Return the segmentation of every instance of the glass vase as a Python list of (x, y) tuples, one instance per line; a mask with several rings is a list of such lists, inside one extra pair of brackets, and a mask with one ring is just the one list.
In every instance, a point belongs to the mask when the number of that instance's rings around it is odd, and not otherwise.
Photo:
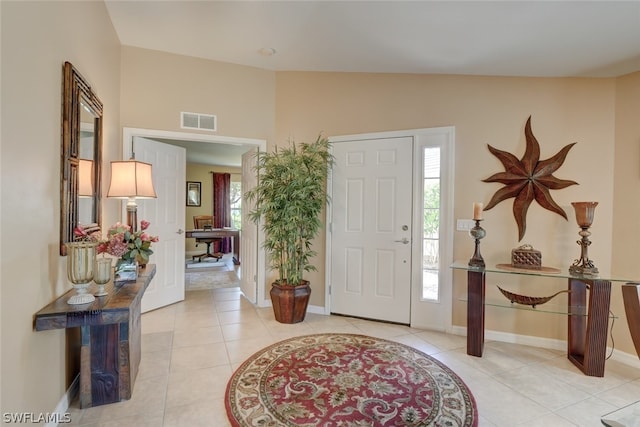
[(93, 295), (87, 293), (87, 289), (94, 277), (96, 253), (97, 242), (70, 242), (65, 244), (67, 251), (67, 275), (69, 280), (77, 291), (76, 295), (74, 295), (66, 302), (69, 304), (85, 304), (93, 302), (95, 299)]

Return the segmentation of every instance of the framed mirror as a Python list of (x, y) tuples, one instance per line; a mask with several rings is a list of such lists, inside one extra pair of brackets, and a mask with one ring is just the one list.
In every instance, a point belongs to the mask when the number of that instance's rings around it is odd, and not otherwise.
[(65, 62), (63, 72), (62, 127), (61, 158), (60, 255), (66, 255), (66, 243), (74, 240), (73, 229), (78, 225), (88, 228), (101, 228), (101, 170), (103, 105), (86, 81), (70, 62)]

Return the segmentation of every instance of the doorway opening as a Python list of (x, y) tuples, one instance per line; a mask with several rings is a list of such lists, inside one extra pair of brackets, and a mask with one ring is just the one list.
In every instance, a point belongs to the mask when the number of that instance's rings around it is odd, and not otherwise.
[[(131, 158), (134, 138), (142, 138), (158, 144), (164, 144), (184, 147), (187, 152), (186, 163), (195, 160), (199, 163), (210, 161), (215, 161), (226, 166), (233, 166), (242, 167), (242, 154), (254, 149), (266, 151), (266, 140), (169, 131), (133, 128), (123, 128), (123, 158)], [(240, 233), (240, 247), (244, 250), (252, 252), (252, 256), (246, 258), (255, 260), (255, 266), (247, 264), (243, 265), (243, 272), (252, 271), (251, 276), (245, 275), (254, 289), (250, 293), (254, 296), (250, 300), (254, 303), (264, 300), (264, 292), (265, 271), (257, 267), (264, 264), (264, 251), (260, 249), (261, 241), (261, 234), (258, 230), (258, 240), (252, 244), (242, 245), (242, 233)], [(178, 274), (185, 275), (185, 265), (184, 260), (170, 259), (165, 258), (161, 261), (167, 264), (171, 263), (173, 268), (178, 269)], [(185, 219), (185, 223), (178, 226), (174, 232), (181, 237), (181, 245), (185, 245), (184, 230), (193, 228), (190, 224), (190, 219)], [(154, 281), (162, 282), (162, 268), (158, 268)], [(184, 199), (172, 201), (180, 205), (184, 210), (185, 206)], [(183, 187), (185, 183), (174, 183)], [(157, 167), (167, 167), (167, 165), (157, 165)], [(163, 203), (155, 199), (154, 203)]]

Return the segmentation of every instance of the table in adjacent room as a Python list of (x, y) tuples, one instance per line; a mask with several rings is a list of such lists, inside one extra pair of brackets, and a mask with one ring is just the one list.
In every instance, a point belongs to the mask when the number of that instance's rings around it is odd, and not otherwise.
[(217, 228), (213, 229), (201, 229), (187, 230), (185, 234), (187, 238), (201, 238), (205, 239), (225, 237), (232, 237), (232, 244), (233, 260), (234, 264), (239, 265), (240, 263), (240, 231), (236, 229)]

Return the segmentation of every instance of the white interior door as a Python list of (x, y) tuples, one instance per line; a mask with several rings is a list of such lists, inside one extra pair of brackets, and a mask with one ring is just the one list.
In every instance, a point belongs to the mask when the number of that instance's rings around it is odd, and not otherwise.
[(330, 285), (332, 313), (409, 324), (411, 319), (412, 197), (413, 137), (398, 137), (334, 142), (332, 150), (336, 160), (332, 173), (331, 184)]
[[(248, 214), (253, 208), (254, 203), (250, 202), (243, 197), (242, 202), (242, 207), (240, 257), (241, 261), (240, 282), (240, 288), (245, 297), (251, 302), (257, 304), (257, 276), (258, 234), (258, 226), (250, 220)], [(257, 185), (257, 177), (254, 168), (256, 164), (256, 155), (259, 149), (255, 148), (242, 155), (242, 189), (243, 193), (249, 190)]]
[[(133, 136), (133, 147), (136, 159), (153, 164), (153, 180), (158, 199), (138, 200), (138, 221), (143, 219), (151, 222), (149, 230), (152, 235), (158, 235), (160, 240), (152, 246), (154, 253), (149, 261), (157, 265), (156, 275), (151, 282), (142, 299), (142, 311), (145, 312), (184, 300), (185, 296), (185, 238), (182, 228), (185, 221), (184, 202), (185, 198), (186, 150), (182, 147), (161, 143), (145, 138)], [(131, 143), (125, 141), (125, 145), (131, 149)]]

